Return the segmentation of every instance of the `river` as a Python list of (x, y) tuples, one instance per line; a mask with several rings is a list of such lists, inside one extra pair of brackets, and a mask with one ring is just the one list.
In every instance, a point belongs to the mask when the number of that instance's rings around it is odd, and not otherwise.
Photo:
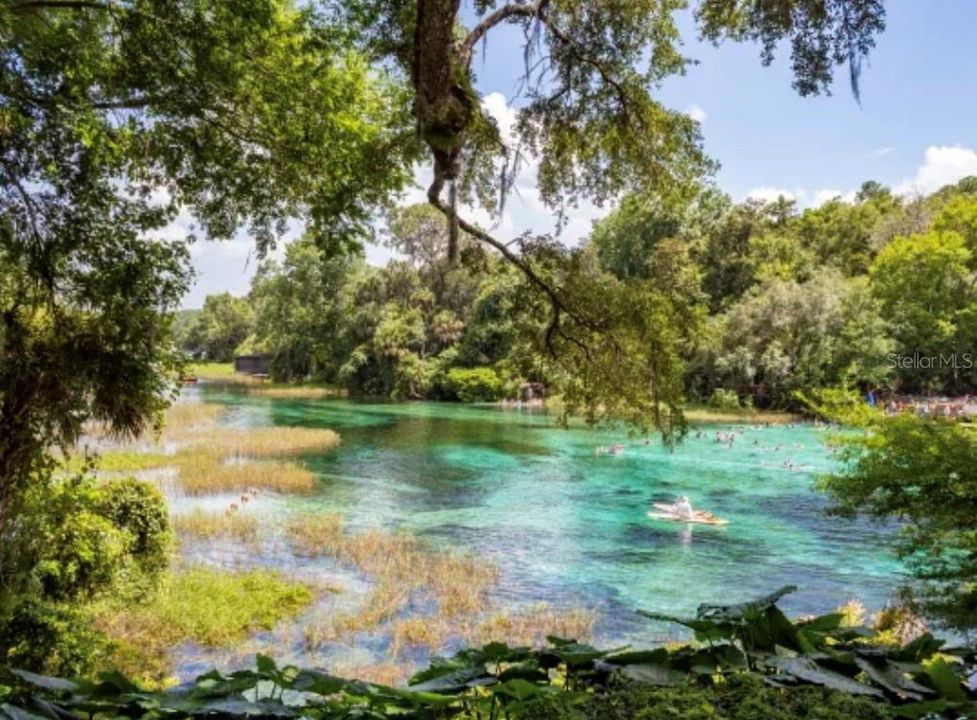
[[(497, 562), (502, 572), (496, 600), (517, 605), (545, 600), (557, 607), (585, 607), (596, 612), (595, 642), (604, 645), (627, 643), (649, 645), (682, 635), (679, 629), (636, 616), (635, 608), (678, 614), (692, 614), (699, 603), (746, 600), (790, 583), (800, 588), (781, 603), (792, 614), (827, 612), (855, 597), (871, 609), (882, 606), (900, 580), (900, 565), (886, 549), (886, 531), (870, 523), (825, 516), (826, 500), (811, 489), (814, 476), (833, 467), (821, 430), (805, 423), (788, 426), (738, 425), (732, 446), (716, 441), (716, 431), (729, 432), (734, 426), (698, 425), (675, 449), (609, 430), (563, 429), (543, 412), (456, 404), (267, 399), (204, 385), (187, 392), (228, 407), (224, 422), (236, 425), (329, 427), (342, 434), (342, 446), (327, 454), (302, 459), (322, 478), (317, 492), (304, 497), (264, 496), (252, 508), (274, 519), (298, 510), (340, 511), (351, 528), (406, 529), (439, 545), (461, 548)], [(183, 551), (193, 559), (227, 565), (267, 564), (311, 577), (337, 568), (293, 557), (284, 542), (273, 537), (258, 552), (209, 543)], [(689, 526), (651, 520), (645, 515), (652, 501), (669, 501), (684, 492), (695, 506), (729, 519), (727, 527)], [(179, 663), (183, 676), (229, 660), (189, 650)], [(595, 447), (623, 443), (620, 455), (595, 454)], [(207, 501), (174, 498), (174, 512)], [(359, 649), (365, 656), (383, 651), (380, 646)], [(352, 588), (359, 580), (350, 575), (344, 579)], [(215, 497), (208, 502), (219, 508), (224, 499)]]

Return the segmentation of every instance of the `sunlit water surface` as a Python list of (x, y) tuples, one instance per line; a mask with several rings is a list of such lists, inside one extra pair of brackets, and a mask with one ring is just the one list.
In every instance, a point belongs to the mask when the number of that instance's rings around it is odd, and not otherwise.
[[(546, 414), (534, 411), (429, 403), (397, 404), (331, 400), (285, 400), (258, 398), (204, 386), (187, 392), (229, 406), (224, 422), (235, 425), (327, 427), (343, 436), (340, 449), (302, 460), (322, 478), (316, 493), (303, 497), (262, 495), (248, 510), (276, 519), (295, 511), (339, 511), (353, 530), (374, 527), (409, 530), (438, 545), (465, 549), (496, 562), (503, 571), (495, 601), (508, 605), (545, 601), (557, 607), (588, 607), (597, 613), (596, 643), (648, 645), (681, 635), (680, 630), (636, 616), (636, 607), (676, 614), (691, 614), (700, 602), (743, 601), (789, 583), (800, 588), (782, 603), (793, 614), (826, 612), (855, 597), (871, 608), (882, 606), (899, 581), (900, 566), (884, 546), (887, 532), (875, 525), (825, 516), (826, 500), (811, 489), (814, 476), (833, 467), (820, 430), (810, 425), (760, 427), (738, 424), (732, 447), (715, 441), (716, 431), (730, 432), (734, 426), (701, 425), (673, 450), (617, 431), (561, 428)], [(367, 586), (355, 574), (328, 561), (294, 558), (280, 535), (273, 532), (257, 550), (211, 542), (183, 549), (190, 559), (230, 566), (270, 565), (312, 580), (327, 578), (347, 591), (325, 599), (314, 612), (321, 613), (355, 602)], [(305, 663), (334, 659), (299, 655), (302, 618), (284, 630), (264, 634), (232, 656), (187, 647), (176, 659), (184, 678), (213, 665), (247, 664), (250, 649), (272, 647)], [(684, 492), (696, 506), (729, 519), (727, 527), (690, 526), (652, 520), (646, 514), (652, 501), (669, 501)], [(364, 639), (360, 647), (343, 650), (344, 661), (367, 662), (383, 657), (384, 641)], [(176, 513), (191, 506), (227, 507), (227, 497), (172, 499)], [(597, 455), (594, 448), (616, 443), (626, 446), (619, 455)]]

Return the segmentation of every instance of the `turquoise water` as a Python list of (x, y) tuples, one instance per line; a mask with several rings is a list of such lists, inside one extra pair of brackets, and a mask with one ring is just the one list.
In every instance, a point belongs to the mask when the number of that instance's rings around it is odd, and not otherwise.
[[(558, 428), (551, 418), (540, 412), (429, 403), (395, 404), (331, 400), (275, 400), (205, 389), (198, 390), (207, 401), (227, 403), (232, 424), (329, 427), (342, 433), (340, 449), (303, 460), (321, 476), (321, 487), (310, 497), (261, 498), (264, 511), (275, 514), (301, 509), (340, 511), (352, 527), (406, 528), (439, 544), (461, 547), (497, 561), (503, 572), (497, 599), (517, 603), (545, 601), (560, 607), (585, 606), (597, 612), (596, 639), (601, 642), (651, 643), (680, 635), (677, 629), (642, 619), (633, 612), (637, 607), (678, 614), (692, 613), (700, 602), (740, 601), (792, 583), (800, 589), (782, 603), (792, 613), (820, 613), (856, 597), (872, 609), (882, 605), (899, 582), (900, 566), (885, 548), (886, 530), (870, 523), (826, 517), (824, 500), (810, 488), (814, 475), (832, 467), (819, 430), (810, 425), (767, 427), (739, 425), (732, 446), (715, 441), (716, 431), (728, 432), (733, 426), (700, 426), (672, 451), (655, 438), (649, 444), (620, 432)], [(645, 515), (653, 501), (671, 501), (679, 493), (689, 494), (694, 505), (729, 519), (728, 527), (690, 526), (651, 520)], [(289, 556), (286, 545), (263, 550), (258, 561), (317, 573), (318, 569)], [(595, 448), (618, 442), (626, 447), (619, 455), (595, 455)]]

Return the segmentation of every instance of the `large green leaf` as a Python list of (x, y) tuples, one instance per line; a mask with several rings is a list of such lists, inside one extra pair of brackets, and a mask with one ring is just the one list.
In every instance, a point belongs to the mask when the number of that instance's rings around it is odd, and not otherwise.
[(19, 677), (26, 682), (37, 687), (47, 690), (61, 692), (73, 692), (78, 689), (78, 685), (71, 681), (65, 679), (52, 677), (33, 673), (25, 670), (13, 669), (10, 672), (14, 675)]
[(925, 696), (934, 694), (932, 690), (910, 679), (897, 667), (885, 661), (871, 660), (861, 657), (856, 657), (855, 662), (868, 678), (885, 690), (902, 699), (915, 700), (923, 700)]
[(6, 703), (0, 704), (0, 717), (4, 720), (46, 720), (43, 717), (22, 709), (13, 705)]
[(626, 665), (620, 671), (623, 676), (636, 682), (659, 686), (674, 686), (684, 684), (690, 680), (685, 673), (671, 668), (665, 665), (649, 664), (639, 665)]
[(924, 665), (926, 674), (930, 681), (942, 697), (953, 702), (964, 702), (968, 699), (962, 685), (962, 679), (948, 662), (941, 657), (937, 657)]
[(489, 685), (496, 682), (496, 678), (483, 668), (461, 668), (450, 671), (427, 680), (423, 682), (411, 684), (410, 689), (417, 692), (448, 693), (453, 694), (473, 687)]
[(766, 664), (782, 673), (795, 678), (806, 683), (822, 686), (830, 689), (857, 695), (883, 696), (881, 691), (840, 674), (823, 668), (808, 657), (781, 657), (773, 656), (766, 659)]

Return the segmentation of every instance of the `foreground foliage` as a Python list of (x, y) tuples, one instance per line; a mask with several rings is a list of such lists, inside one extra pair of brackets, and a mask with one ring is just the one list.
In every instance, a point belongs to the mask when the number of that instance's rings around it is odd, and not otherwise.
[(925, 615), (958, 632), (973, 633), (977, 627), (977, 533), (973, 527), (977, 511), (977, 432), (971, 427), (945, 419), (920, 417), (908, 414), (886, 417), (868, 410), (855, 399), (834, 397), (819, 406), (826, 413), (863, 429), (857, 434), (846, 433), (835, 438), (843, 470), (819, 479), (818, 484), (835, 502), (834, 512), (847, 516), (863, 514), (879, 519), (896, 519), (902, 527), (895, 546), (915, 581), (906, 594)]
[(0, 689), (0, 716), (7, 720), (41, 717), (59, 720), (93, 713), (103, 718), (206, 717), (345, 718), (515, 718), (564, 720), (693, 718), (699, 720), (817, 717), (823, 720), (963, 717), (975, 709), (976, 693), (967, 677), (977, 669), (974, 650), (949, 650), (927, 633), (904, 647), (881, 645), (871, 629), (845, 626), (841, 612), (791, 623), (774, 604), (790, 587), (764, 598), (732, 606), (701, 605), (695, 618), (678, 620), (694, 629), (698, 643), (676, 649), (602, 651), (575, 641), (551, 637), (549, 646), (537, 651), (494, 643), (438, 661), (412, 677), (406, 689), (396, 689), (290, 666), (279, 668), (270, 658), (258, 655), (256, 669), (223, 675), (215, 670), (170, 693), (147, 693), (116, 672), (103, 675), (99, 682), (72, 682), (12, 671), (12, 688)]

